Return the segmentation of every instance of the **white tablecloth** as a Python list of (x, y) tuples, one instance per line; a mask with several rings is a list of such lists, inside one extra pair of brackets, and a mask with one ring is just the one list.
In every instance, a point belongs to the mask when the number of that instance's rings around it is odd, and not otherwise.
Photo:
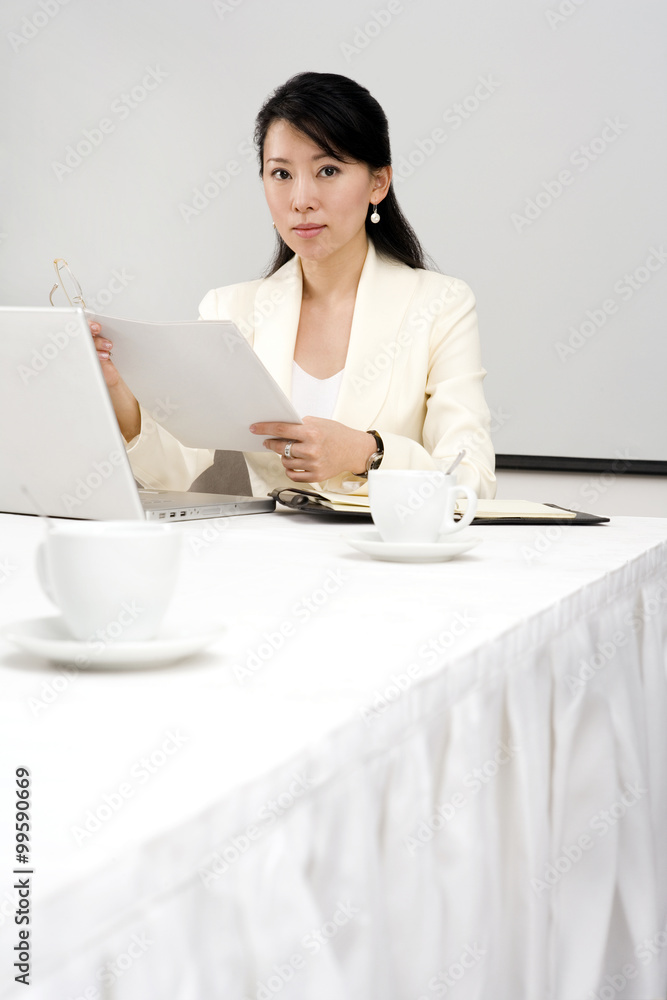
[[(596, 527), (479, 527), (482, 544), (460, 559), (433, 565), (380, 563), (354, 552), (343, 540), (366, 526), (285, 512), (173, 526), (184, 534), (186, 562), (170, 618), (193, 630), (221, 621), (228, 627), (217, 644), (182, 665), (143, 671), (67, 671), (0, 643), (1, 774), (0, 996), (50, 1000), (268, 1000), (421, 1000), (450, 995), (457, 1000), (644, 1000), (664, 996), (667, 979), (667, 520), (619, 518)], [(27, 995), (10, 968), (18, 929), (14, 922), (12, 793), (15, 767), (31, 769), (33, 794), (32, 985)], [(0, 516), (0, 624), (54, 612), (34, 581), (34, 551), (43, 529), (38, 519)]]

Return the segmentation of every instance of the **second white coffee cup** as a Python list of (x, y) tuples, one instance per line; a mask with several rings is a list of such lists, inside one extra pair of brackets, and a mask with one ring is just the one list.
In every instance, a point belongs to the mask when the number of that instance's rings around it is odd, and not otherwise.
[[(477, 504), (477, 494), (469, 487), (457, 484), (455, 477), (435, 470), (379, 470), (371, 470), (368, 479), (369, 496), (372, 517), (384, 541), (404, 543), (430, 543), (438, 541), (442, 536), (458, 532), (470, 524), (476, 512)], [(465, 497), (467, 502), (465, 513), (458, 521), (454, 517), (458, 497)]]
[(37, 551), (37, 570), (43, 589), (60, 610), (64, 623), (75, 639), (107, 642), (144, 640), (153, 638), (157, 632), (175, 588), (181, 556), (182, 536), (170, 526), (128, 521), (76, 521), (51, 524), (44, 542)]

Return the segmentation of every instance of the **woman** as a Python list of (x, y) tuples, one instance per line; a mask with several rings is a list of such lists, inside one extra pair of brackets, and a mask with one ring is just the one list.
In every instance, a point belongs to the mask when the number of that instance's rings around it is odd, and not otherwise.
[[(303, 424), (257, 424), (258, 450), (245, 455), (254, 494), (308, 482), (329, 491), (364, 492), (370, 468), (433, 468), (467, 449), (456, 478), (487, 498), (495, 495), (494, 456), (490, 439), (473, 294), (463, 282), (425, 269), (424, 255), (417, 238), (401, 212), (394, 194), (387, 120), (382, 109), (366, 89), (344, 76), (307, 72), (291, 78), (268, 99), (257, 116), (255, 135), (266, 198), (277, 234), (277, 250), (266, 278), (210, 291), (200, 305), (200, 318), (232, 320), (239, 326), (262, 361), (303, 416)], [(111, 345), (96, 324), (93, 331), (103, 370), (136, 477), (149, 488), (186, 489), (214, 460), (214, 451), (184, 447), (140, 408), (110, 360)]]

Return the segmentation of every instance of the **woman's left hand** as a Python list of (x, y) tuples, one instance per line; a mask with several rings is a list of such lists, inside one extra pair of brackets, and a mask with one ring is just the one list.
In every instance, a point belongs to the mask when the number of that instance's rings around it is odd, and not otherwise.
[[(287, 476), (295, 482), (321, 482), (346, 472), (358, 475), (364, 472), (367, 460), (376, 449), (375, 438), (371, 434), (351, 428), (336, 421), (313, 417), (304, 417), (302, 424), (282, 423), (259, 423), (251, 425), (250, 430), (257, 435), (272, 436), (263, 442), (264, 447), (280, 455)], [(287, 443), (291, 443), (288, 458), (284, 455)]]

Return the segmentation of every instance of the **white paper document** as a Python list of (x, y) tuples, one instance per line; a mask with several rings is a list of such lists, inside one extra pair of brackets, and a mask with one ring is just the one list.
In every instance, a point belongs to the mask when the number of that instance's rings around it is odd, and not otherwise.
[(226, 450), (261, 451), (264, 438), (249, 432), (249, 424), (269, 421), (302, 422), (294, 407), (233, 323), (224, 321), (141, 322), (88, 313), (88, 318), (97, 320), (102, 325), (102, 334), (113, 342), (113, 363), (143, 408), (186, 446)]

